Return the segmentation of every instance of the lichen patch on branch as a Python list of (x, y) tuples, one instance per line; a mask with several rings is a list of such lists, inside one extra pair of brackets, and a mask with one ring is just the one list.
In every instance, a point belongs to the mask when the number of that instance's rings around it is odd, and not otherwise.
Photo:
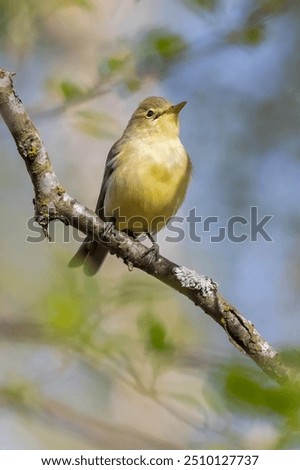
[(204, 275), (200, 275), (195, 271), (189, 269), (183, 266), (179, 266), (174, 269), (174, 273), (176, 277), (184, 288), (188, 288), (193, 290), (197, 290), (201, 293), (203, 297), (214, 295), (217, 291), (218, 284), (209, 277)]

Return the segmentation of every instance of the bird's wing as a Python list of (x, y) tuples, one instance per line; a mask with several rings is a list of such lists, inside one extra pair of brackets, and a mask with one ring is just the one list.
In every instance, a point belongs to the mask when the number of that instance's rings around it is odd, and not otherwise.
[(107, 157), (103, 179), (101, 188), (96, 207), (95, 211), (99, 216), (103, 220), (105, 220), (104, 207), (104, 201), (107, 188), (109, 180), (117, 165), (118, 156), (120, 152), (120, 138), (111, 148)]
[[(84, 264), (84, 270), (89, 276), (93, 275), (98, 271), (108, 252), (105, 247), (95, 240), (92, 240), (87, 236), (76, 253), (70, 261), (69, 264), (70, 267), (77, 267)], [(95, 211), (103, 221), (105, 220), (104, 207), (104, 201), (109, 179), (111, 176), (117, 165), (117, 159), (120, 152), (120, 140), (118, 140), (112, 147), (107, 157), (103, 179), (101, 188)]]

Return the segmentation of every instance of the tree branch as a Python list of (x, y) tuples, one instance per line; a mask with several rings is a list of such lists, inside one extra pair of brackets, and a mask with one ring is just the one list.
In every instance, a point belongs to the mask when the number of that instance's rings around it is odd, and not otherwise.
[(40, 390), (35, 390), (31, 383), (27, 385), (23, 383), (19, 385), (14, 383), (0, 388), (0, 405), (4, 404), (13, 408), (17, 406), (21, 410), (32, 415), (45, 422), (49, 425), (49, 421), (65, 432), (74, 434), (92, 444), (96, 449), (100, 448), (104, 448), (108, 446), (112, 449), (135, 449), (139, 448), (146, 449), (181, 449), (176, 444), (171, 441), (154, 437), (133, 427), (120, 424), (115, 425), (97, 417), (97, 419), (86, 415), (48, 396), (43, 396)]
[(207, 277), (176, 264), (162, 256), (151, 260), (146, 254), (148, 249), (138, 241), (134, 241), (124, 233), (113, 230), (112, 234), (108, 241), (104, 231), (104, 222), (92, 211), (85, 207), (68, 194), (59, 182), (54, 172), (44, 145), (37, 130), (31, 121), (13, 86), (13, 75), (0, 67), (0, 112), (16, 143), (20, 155), (24, 161), (33, 184), (35, 195), (34, 203), (35, 217), (47, 236), (47, 228), (50, 220), (58, 219), (65, 223), (73, 226), (92, 238), (96, 238), (108, 248), (110, 252), (121, 258), (127, 263), (144, 271), (184, 295), (211, 317), (225, 330), (231, 343), (248, 356), (267, 374), (278, 383), (282, 384), (290, 380), (292, 373), (281, 361), (277, 353), (260, 335), (252, 323), (241, 315), (236, 308), (229, 303), (219, 294), (216, 283)]

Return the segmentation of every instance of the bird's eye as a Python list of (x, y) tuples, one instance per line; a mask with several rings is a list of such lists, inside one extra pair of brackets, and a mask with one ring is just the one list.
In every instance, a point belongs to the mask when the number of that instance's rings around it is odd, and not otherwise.
[(147, 118), (151, 118), (154, 114), (154, 112), (151, 108), (150, 111), (149, 109), (146, 115)]

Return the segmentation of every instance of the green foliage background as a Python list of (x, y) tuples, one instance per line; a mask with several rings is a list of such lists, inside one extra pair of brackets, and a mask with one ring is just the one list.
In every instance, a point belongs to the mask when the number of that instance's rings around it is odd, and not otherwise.
[[(279, 388), (228, 344), (221, 331), (192, 306), (169, 289), (139, 272), (129, 273), (119, 260), (109, 259), (102, 274), (89, 280), (81, 271), (68, 270), (67, 263), (76, 246), (59, 243), (25, 243), (26, 223), (32, 212), (30, 186), (6, 127), (1, 125), (1, 149), (4, 171), (1, 178), (2, 217), (4, 248), (1, 255), (0, 362), (0, 448), (98, 448), (103, 449), (170, 448), (261, 448), (280, 449), (299, 448), (299, 390), (292, 387)], [(159, 25), (142, 18), (139, 34), (125, 34), (126, 22), (136, 23), (135, 10), (148, 2), (125, 1), (130, 12), (121, 21), (124, 31), (119, 32), (107, 2), (87, 0), (12, 1), (0, 0), (0, 53), (3, 65), (17, 72), (16, 87), (48, 147), (56, 172), (71, 193), (88, 206), (93, 207), (101, 177), (98, 151), (102, 152), (102, 166), (109, 146), (118, 136), (140, 96), (156, 92), (182, 66), (191, 70), (190, 63), (214, 52), (202, 50), (179, 30), (176, 20)], [(268, 38), (270, 24), (296, 8), (294, 2), (265, 0), (244, 6), (244, 13), (234, 26), (217, 35), (217, 48), (260, 48)], [(223, 1), (180, 0), (169, 3), (169, 12), (181, 8), (199, 20), (199, 24), (210, 24), (222, 15)], [(299, 362), (298, 346), (282, 348), (289, 364), (297, 370)], [(183, 246), (176, 253), (183, 260), (196, 257)], [(124, 2), (114, 0), (111, 7), (122, 16)], [(57, 239), (62, 240), (62, 229), (58, 229)], [(161, 7), (161, 15), (165, 18), (165, 8)]]

